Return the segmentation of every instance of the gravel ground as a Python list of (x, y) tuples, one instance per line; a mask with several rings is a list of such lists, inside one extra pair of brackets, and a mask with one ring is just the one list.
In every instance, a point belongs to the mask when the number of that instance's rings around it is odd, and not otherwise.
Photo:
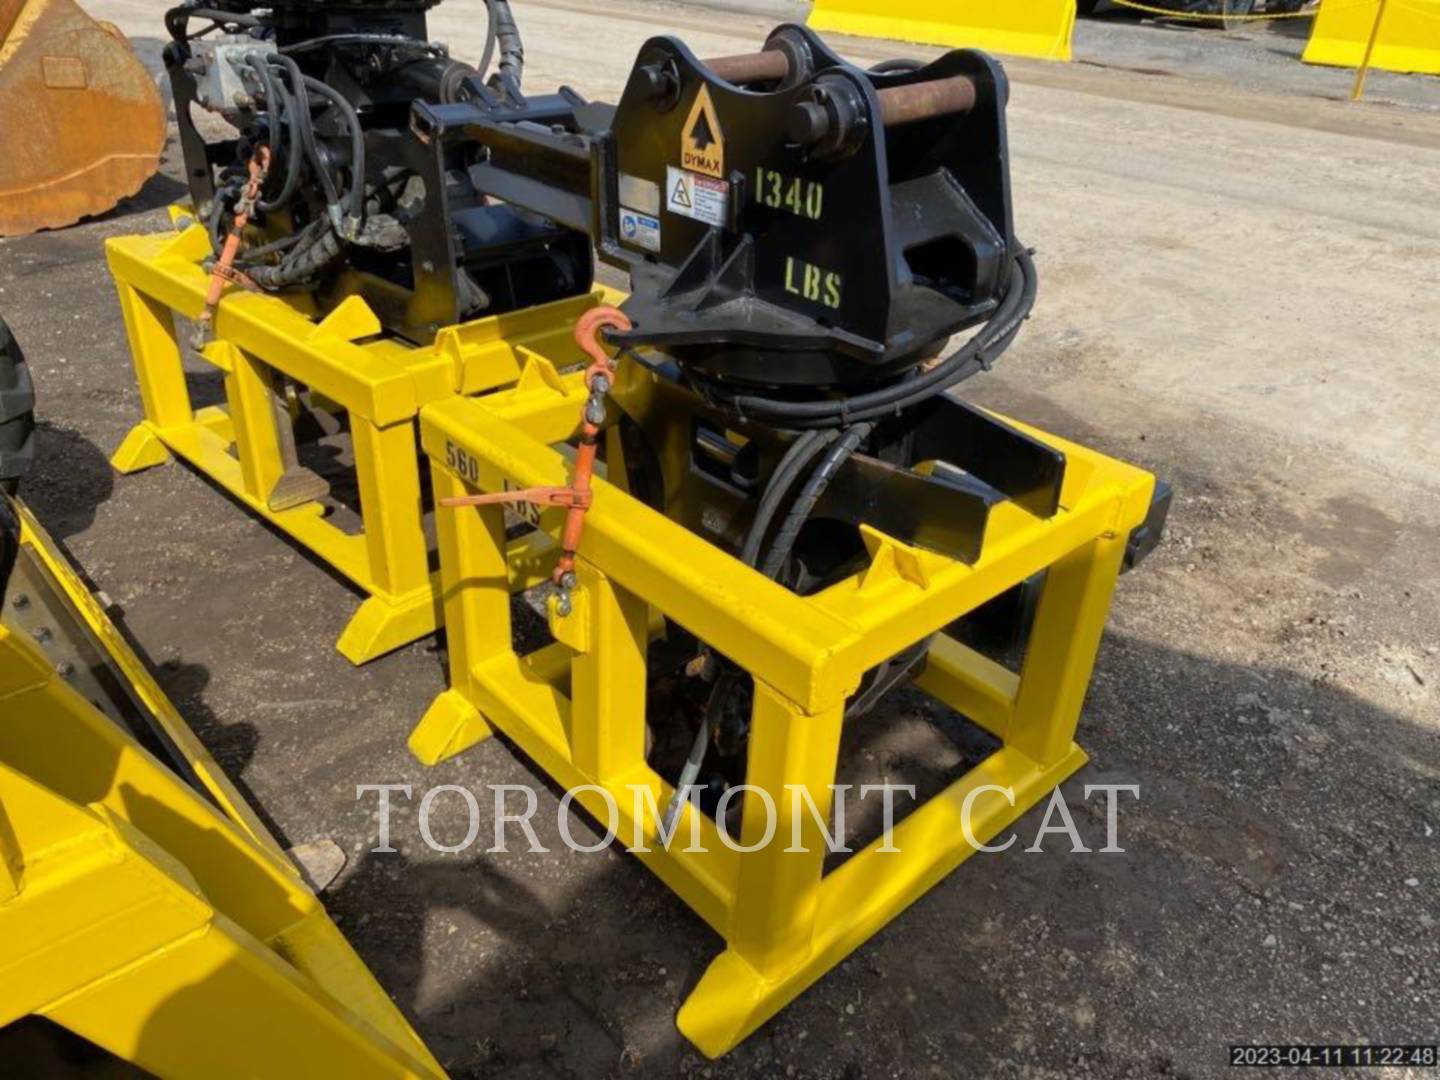
[[(1162, 76), (1124, 70), (1161, 42), (1202, 38), (1113, 19), (1080, 27), (1081, 65), (1014, 62), (1010, 119), (1018, 227), (1038, 251), (1042, 298), (1032, 323), (996, 371), (966, 391), (973, 398), (1157, 471), (1179, 492), (1166, 544), (1121, 586), (1080, 731), (1093, 763), (1064, 786), (1090, 847), (1104, 843), (1103, 808), (1082, 798), (1085, 783), (1139, 783), (1141, 799), (1120, 806), (1121, 854), (1024, 853), (1040, 815), (1023, 818), (1012, 851), (971, 860), (724, 1060), (704, 1062), (673, 1029), (673, 1014), (720, 943), (676, 898), (621, 851), (439, 855), (420, 843), (412, 805), (396, 815), (396, 855), (374, 855), (373, 801), (357, 802), (356, 783), (529, 783), (535, 774), (501, 739), (427, 772), (407, 756), (403, 737), (444, 682), (437, 642), (423, 641), (355, 671), (331, 647), (358, 600), (331, 574), (179, 465), (117, 478), (105, 460), (140, 410), (99, 245), (104, 237), (158, 228), (179, 187), (175, 159), (142, 195), (99, 222), (0, 244), (0, 308), (27, 350), (42, 400), (40, 457), (27, 499), (115, 601), (187, 718), (290, 843), (332, 836), (351, 856), (326, 903), (444, 1064), (457, 1076), (1133, 1077), (1222, 1075), (1229, 1042), (1437, 1042), (1440, 886), (1440, 486), (1434, 478), (1440, 430), (1440, 117), (1431, 112), (1437, 80), (1376, 80), (1400, 106), (1327, 102), (1308, 69), (1228, 58), (1246, 73), (1215, 95), (1211, 48)], [(743, 51), (774, 19), (761, 14), (610, 0), (583, 5), (534, 0), (520, 6), (534, 87), (570, 80), (598, 98), (613, 93), (642, 37), (672, 27), (705, 54)], [(934, 736), (935, 709), (907, 692), (846, 747), (858, 769), (931, 785), (958, 766), (967, 748)], [(140, 0), (102, 0), (91, 8), (138, 36), (156, 30), (159, 15)], [(469, 56), (478, 27), (455, 0), (434, 15), (435, 34)], [(539, 837), (558, 850), (557, 791), (542, 790)], [(865, 62), (913, 47), (842, 40)], [(436, 833), (460, 836), (459, 814), (436, 808)]]

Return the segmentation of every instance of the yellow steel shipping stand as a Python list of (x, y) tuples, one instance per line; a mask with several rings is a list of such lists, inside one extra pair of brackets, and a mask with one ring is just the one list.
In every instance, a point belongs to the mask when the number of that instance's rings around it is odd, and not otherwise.
[[(19, 544), (0, 619), (0, 1027), (30, 1015), (42, 1015), (141, 1068), (164, 1077), (433, 1077), (443, 1072), (300, 878), (298, 872), (189, 730), (94, 598), (24, 509), (7, 503), (20, 513)], [(1, 538), (5, 563), (13, 559), (14, 520)], [(172, 760), (185, 779), (143, 745), (142, 740)]]
[[(868, 669), (937, 633), (917, 685), (998, 737), (1003, 747), (897, 826), (892, 854), (872, 844), (826, 875), (818, 823), (803, 812), (805, 853), (787, 852), (784, 840), (742, 854), (723, 845), (712, 819), (687, 804), (670, 850), (658, 843), (654, 810), (639, 810), (650, 851), (636, 854), (722, 937), (726, 945), (679, 1012), (678, 1027), (708, 1056), (724, 1054), (973, 853), (959, 822), (971, 792), (973, 836), (992, 839), (1087, 760), (1073, 737), (1128, 537), (1146, 516), (1155, 482), (1150, 475), (1074, 444), (1021, 427), (1067, 456), (1060, 511), (1044, 520), (1007, 501), (994, 508), (980, 556), (972, 566), (864, 528), (869, 566), (812, 596), (800, 597), (603, 479), (597, 479), (576, 565), (578, 583), (567, 615), (550, 600), (551, 644), (522, 655), (513, 640), (503, 510), (495, 505), (436, 511), (452, 686), (437, 698), (410, 738), (411, 750), (426, 764), (442, 761), (500, 730), (568, 790), (594, 784), (612, 793), (619, 810), (618, 835), (628, 841), (635, 827), (635, 785), (646, 785), (663, 809), (674, 791), (645, 761), (647, 648), (658, 611), (752, 675), (755, 687), (746, 781), (772, 796), (784, 837), (802, 787), (828, 816), (846, 703)], [(420, 426), (439, 505), (441, 498), (567, 483), (568, 457), (558, 446), (574, 436), (586, 393), (580, 375), (561, 376), (536, 358), (522, 388), (478, 399), (453, 397), (423, 407)], [(1013, 672), (939, 632), (954, 620), (1043, 570), (1047, 575), (1022, 670)], [(660, 395), (648, 369), (624, 365), (614, 398)], [(741, 844), (759, 840), (766, 814), (747, 790)], [(683, 442), (692, 422), (677, 394), (658, 412)], [(609, 472), (618, 479), (624, 446), (612, 426), (607, 441)], [(602, 794), (580, 789), (579, 801), (603, 823), (609, 816)], [(696, 813), (703, 852), (684, 851)], [(556, 532), (563, 510), (540, 514), (541, 531)], [(1014, 805), (1001, 794), (984, 785), (1013, 788)]]
[(1076, 0), (908, 0), (899, 4), (876, 0), (815, 0), (807, 25), (816, 30), (937, 45), (983, 49), (1006, 54), (1067, 61), (1072, 59), (1071, 43), (1076, 15)]
[[(209, 477), (248, 508), (313, 552), (368, 595), (337, 643), (341, 653), (358, 665), (436, 630), (438, 614), (424, 524), (414, 418), (423, 404), (458, 394), (477, 394), (515, 382), (525, 358), (539, 351), (564, 365), (582, 360), (571, 334), (575, 318), (608, 295), (605, 291), (438, 330), (434, 343), (420, 348), (380, 334), (380, 322), (361, 297), (353, 294), (323, 319), (314, 317), (303, 294), (283, 297), (230, 290), (216, 312), (214, 339), (203, 347), (199, 358), (223, 373), (226, 405), (194, 409), (183, 366), (185, 351), (175, 318), (193, 319), (201, 313), (210, 276), (201, 263), (213, 253), (204, 229), (176, 211), (177, 232), (107, 240), (107, 256), (117, 287), (146, 417), (115, 452), (111, 463), (124, 474), (159, 465), (175, 454)], [(346, 415), (352, 442), (364, 528), (354, 533), (327, 520), (322, 488), (302, 491), (298, 502), (280, 489), (296, 478), (294, 439), (277, 377), (309, 389), (313, 402)], [(522, 543), (513, 553), (517, 587), (530, 584), (535, 553)]]

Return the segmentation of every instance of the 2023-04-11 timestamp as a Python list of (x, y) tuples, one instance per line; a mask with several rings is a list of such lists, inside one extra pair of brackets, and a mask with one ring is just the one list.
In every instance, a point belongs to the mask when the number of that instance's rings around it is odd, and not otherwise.
[(1343, 1067), (1440, 1068), (1440, 1044), (1400, 1044), (1374, 1043), (1370, 1044), (1238, 1044), (1229, 1046), (1229, 1062), (1230, 1066), (1271, 1068), (1280, 1067)]

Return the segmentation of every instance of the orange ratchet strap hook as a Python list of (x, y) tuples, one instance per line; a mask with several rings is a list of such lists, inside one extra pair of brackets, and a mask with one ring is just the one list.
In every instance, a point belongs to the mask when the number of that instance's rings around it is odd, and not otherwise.
[(203, 337), (213, 319), (214, 313), (223, 292), (225, 281), (245, 279), (233, 269), (233, 263), (242, 243), (242, 233), (254, 211), (267, 176), (271, 158), (269, 146), (259, 145), (248, 163), (249, 179), (237, 202), (232, 226), (219, 256), (213, 265), (204, 307), (198, 321), (198, 334)]
[(589, 394), (584, 410), (571, 483), (565, 487), (552, 486), (454, 497), (441, 500), (441, 505), (448, 507), (525, 503), (543, 507), (561, 506), (568, 508), (561, 539), (561, 553), (552, 575), (552, 581), (557, 591), (557, 610), (560, 615), (569, 615), (571, 607), (570, 594), (575, 586), (574, 561), (583, 530), (584, 517), (592, 502), (591, 485), (601, 425), (605, 417), (605, 399), (614, 383), (615, 362), (605, 351), (600, 341), (601, 331), (610, 327), (627, 333), (634, 327), (628, 316), (617, 308), (602, 305), (591, 309), (578, 320), (574, 332), (575, 340), (592, 361), (585, 371), (584, 378)]

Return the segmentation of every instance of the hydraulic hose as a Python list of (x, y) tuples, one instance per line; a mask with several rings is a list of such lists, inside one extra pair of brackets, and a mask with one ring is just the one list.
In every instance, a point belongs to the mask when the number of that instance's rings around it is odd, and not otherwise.
[[(761, 570), (766, 576), (777, 580), (803, 525), (838, 470), (865, 439), (874, 425), (862, 423), (840, 431), (806, 431), (793, 442), (771, 476), (744, 543), (741, 558), (753, 567), (771, 519), (795, 480), (818, 454), (826, 452), (789, 511)], [(683, 805), (682, 793), (697, 780), (704, 764), (717, 719), (738, 689), (734, 668), (722, 667), (706, 703), (705, 713), (676, 784), (676, 792), (664, 815), (664, 831), (672, 830)]]
[(476, 68), (479, 78), (483, 81), (487, 73), (494, 55), (497, 42), (497, 29), (495, 12), (492, 0), (484, 0), (487, 16), (487, 24), (486, 37), (480, 60)]
[(447, 52), (444, 46), (428, 41), (423, 41), (397, 34), (347, 32), (330, 34), (308, 39), (282, 46), (280, 51), (291, 54), (330, 48), (335, 46), (372, 44), (385, 46), (398, 51), (405, 50), (422, 52), (436, 56), (446, 56)]
[[(283, 151), (286, 161), (286, 171), (280, 192), (271, 200), (262, 199), (256, 204), (260, 210), (270, 212), (287, 204), (298, 188), (302, 150), (299, 137), (295, 100), (273, 75), (264, 59), (258, 53), (251, 53), (245, 58), (260, 80), (266, 97), (266, 115), (272, 142), (272, 151)], [(282, 134), (287, 130), (282, 122), (287, 116), (289, 120), (289, 139), (281, 146)]]
[(741, 558), (747, 565), (756, 566), (759, 550), (774, 514), (800, 474), (810, 463), (816, 455), (839, 436), (838, 432), (807, 431), (796, 438), (780, 461), (767, 484), (742, 548)]
[(294, 250), (287, 258), (294, 258), (299, 252), (307, 249), (320, 238), (322, 230), (330, 228), (328, 219), (317, 219), (299, 231), (259, 246), (246, 248), (241, 258), (241, 262), (250, 263), (257, 262), (272, 254)]
[(218, 24), (227, 24), (239, 26), (256, 27), (263, 25), (262, 18), (253, 14), (222, 11), (218, 9), (182, 5), (167, 11), (164, 17), (164, 23), (173, 40), (183, 45), (190, 39), (186, 32), (186, 25), (191, 18), (204, 18)]
[(801, 529), (836, 473), (869, 435), (874, 426), (869, 423), (859, 423), (848, 428), (831, 446), (812, 473), (791, 507), (761, 568), (766, 576), (777, 580), (793, 548)]
[(521, 85), (523, 77), (524, 57), (523, 44), (519, 30), (507, 0), (487, 0), (487, 5), (493, 18), (499, 53), (498, 71), (501, 78), (509, 76), (517, 88)]
[[(343, 209), (357, 222), (363, 214), (365, 163), (364, 132), (354, 108), (343, 96), (321, 81), (304, 75), (291, 58), (273, 53), (269, 57), (288, 77), (295, 92), (292, 97), (268, 69), (262, 79), (268, 96), (273, 88), (291, 119), (291, 134), (286, 178), (280, 194), (274, 200), (260, 205), (269, 210), (282, 205), (291, 198), (298, 183), (299, 161), (302, 147), (322, 186), (328, 206), (340, 207), (340, 199), (333, 179), (318, 151), (310, 115), (310, 91), (323, 98), (342, 114), (352, 141), (351, 184), (345, 195)], [(258, 287), (276, 290), (309, 281), (341, 254), (341, 239), (328, 219), (319, 219), (293, 235), (245, 252), (246, 274)], [(280, 263), (268, 266), (257, 261), (283, 251)], [(277, 126), (269, 99), (266, 112), (271, 114), (272, 131)], [(212, 222), (211, 231), (213, 236), (218, 221)]]
[(214, 249), (218, 252), (223, 242), (221, 231), (222, 217), (225, 207), (225, 200), (228, 195), (232, 197), (238, 193), (235, 189), (228, 187), (215, 192), (206, 221), (207, 229)]
[(246, 273), (256, 285), (266, 289), (276, 289), (299, 284), (316, 275), (340, 255), (342, 244), (337, 233), (332, 229), (327, 228), (314, 243), (289, 255), (277, 266), (264, 265), (247, 268)]
[(798, 402), (744, 395), (717, 397), (718, 401), (746, 417), (798, 429), (834, 427), (880, 418), (912, 406), (989, 367), (1012, 342), (1033, 307), (1038, 287), (1037, 273), (1031, 255), (1022, 249), (1014, 259), (1009, 287), (1003, 300), (982, 329), (951, 355), (931, 369), (875, 391), (845, 398)]
[(323, 81), (307, 76), (303, 76), (306, 87), (330, 102), (344, 117), (351, 139), (351, 167), (352, 182), (345, 201), (348, 214), (357, 220), (363, 216), (364, 207), (366, 154), (364, 132), (355, 108), (346, 98)]
[(327, 206), (338, 206), (339, 197), (334, 180), (320, 155), (311, 120), (309, 99), (305, 77), (294, 60), (282, 54), (270, 54), (270, 60), (283, 68), (290, 80), (296, 106), (294, 114), (302, 146), (320, 183)]

